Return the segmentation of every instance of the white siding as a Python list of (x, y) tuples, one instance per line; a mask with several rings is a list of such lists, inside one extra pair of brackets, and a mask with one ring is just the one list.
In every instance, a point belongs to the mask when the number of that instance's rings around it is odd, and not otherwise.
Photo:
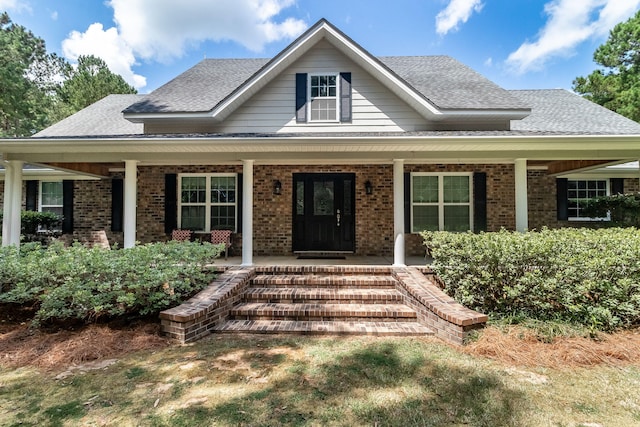
[[(321, 41), (298, 61), (270, 83), (258, 94), (253, 97), (229, 116), (222, 124), (215, 127), (214, 131), (228, 133), (277, 132), (288, 133), (313, 132), (388, 132), (422, 130), (430, 128), (428, 122), (371, 76), (326, 41)], [(340, 72), (352, 72), (352, 106), (353, 119), (352, 123), (295, 123), (295, 73), (338, 73)]]

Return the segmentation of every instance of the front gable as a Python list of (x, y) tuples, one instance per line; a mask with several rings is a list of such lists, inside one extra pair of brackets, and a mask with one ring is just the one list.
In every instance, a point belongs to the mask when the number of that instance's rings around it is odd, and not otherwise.
[[(184, 132), (241, 133), (300, 133), (323, 132), (395, 132), (429, 130), (429, 122), (349, 58), (326, 41), (320, 41), (297, 61), (281, 73), (259, 92), (243, 103), (221, 123), (210, 120), (206, 122), (202, 120), (195, 124), (187, 122), (163, 123), (147, 125), (146, 130), (151, 133)], [(314, 120), (311, 115), (309, 95), (312, 76), (336, 76), (336, 114), (333, 120)], [(350, 114), (346, 114), (345, 104), (350, 105)], [(347, 87), (347, 75), (351, 83)], [(297, 106), (297, 98), (302, 105)]]
[[(410, 58), (402, 61), (392, 58), (385, 62), (371, 55), (325, 20), (321, 20), (276, 57), (265, 63), (260, 60), (237, 60), (238, 74), (229, 65), (229, 60), (206, 63), (210, 70), (200, 64), (151, 94), (144, 100), (124, 110), (125, 119), (145, 123), (145, 133), (221, 132), (225, 133), (270, 132), (361, 132), (364, 124), (367, 131), (464, 130), (508, 130), (510, 120), (522, 119), (531, 111), (506, 91), (454, 60), (442, 61), (442, 57), (419, 57), (423, 62)], [(328, 108), (336, 102), (336, 110), (329, 113), (333, 117), (343, 104), (353, 102), (353, 110), (336, 121), (344, 124), (344, 117), (351, 118), (351, 126), (331, 127), (325, 123), (318, 129), (318, 117), (311, 116), (311, 110), (301, 110), (301, 89), (296, 90), (296, 77), (292, 73), (298, 74), (298, 86), (304, 73), (310, 77), (306, 86), (311, 86), (313, 76), (343, 79), (349, 72), (355, 80), (348, 95), (335, 93), (340, 99), (326, 101)], [(374, 119), (370, 124), (367, 109), (375, 116), (384, 116), (382, 123)], [(282, 105), (269, 105), (268, 97), (275, 97), (274, 101)], [(224, 88), (234, 87), (226, 96)], [(451, 97), (441, 89), (450, 88)], [(400, 75), (394, 71), (395, 65), (402, 71)], [(202, 84), (208, 80), (210, 89)], [(248, 78), (252, 66), (255, 72)], [(291, 126), (290, 120), (301, 126)], [(307, 98), (312, 94), (307, 87)], [(440, 105), (430, 99), (430, 94)], [(356, 119), (358, 109), (360, 121)]]

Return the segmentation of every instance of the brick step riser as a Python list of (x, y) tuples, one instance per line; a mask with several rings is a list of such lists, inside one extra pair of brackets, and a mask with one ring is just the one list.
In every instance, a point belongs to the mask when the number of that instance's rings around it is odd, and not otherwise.
[(360, 335), (383, 336), (417, 336), (434, 335), (434, 331), (419, 324), (411, 321), (405, 322), (398, 321), (390, 322), (371, 321), (360, 322), (349, 320), (345, 322), (335, 321), (306, 321), (275, 321), (270, 319), (266, 321), (228, 321), (216, 327), (215, 331), (219, 333), (243, 333), (276, 334), (319, 335)]
[(396, 283), (392, 281), (382, 282), (358, 283), (348, 283), (344, 282), (340, 283), (332, 282), (315, 282), (310, 280), (304, 281), (298, 281), (294, 283), (281, 281), (276, 281), (254, 280), (249, 284), (253, 287), (276, 288), (311, 288), (334, 289), (396, 289)]
[(384, 299), (365, 299), (353, 298), (349, 299), (343, 298), (326, 298), (322, 299), (312, 298), (287, 298), (277, 297), (271, 298), (252, 296), (245, 296), (242, 302), (249, 303), (292, 304), (351, 304), (374, 305), (378, 305), (397, 304), (402, 303), (401, 297), (397, 299), (396, 298)]
[(406, 322), (416, 320), (416, 316), (400, 317), (387, 317), (351, 316), (330, 315), (322, 316), (298, 315), (257, 315), (249, 314), (245, 315), (239, 314), (236, 315), (232, 314), (229, 318), (229, 320), (247, 321), (259, 321), (263, 320), (274, 321), (322, 321), (329, 322), (333, 321), (352, 322)]
[(312, 288), (304, 288), (292, 289), (287, 287), (277, 288), (268, 288), (257, 287), (248, 289), (243, 298), (244, 302), (281, 303), (317, 303), (324, 304), (328, 303), (375, 304), (399, 304), (403, 303), (404, 299), (402, 295), (394, 289), (384, 290), (367, 288), (363, 289), (341, 290), (336, 290)]

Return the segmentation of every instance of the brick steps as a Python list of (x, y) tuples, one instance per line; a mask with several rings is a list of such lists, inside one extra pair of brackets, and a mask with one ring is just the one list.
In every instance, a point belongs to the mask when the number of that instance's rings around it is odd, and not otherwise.
[(212, 332), (298, 333), (307, 334), (427, 335), (435, 333), (431, 329), (418, 323), (416, 311), (404, 304), (404, 296), (397, 290), (398, 281), (394, 279), (389, 269), (374, 269), (358, 267), (304, 267), (264, 268), (257, 270), (243, 294), (241, 300), (230, 309), (228, 319), (212, 328)]
[[(399, 335), (435, 335), (451, 343), (462, 344), (472, 331), (482, 327), (487, 320), (487, 316), (464, 307), (443, 292), (430, 270), (411, 267), (369, 266), (280, 266), (232, 267), (223, 272), (210, 286), (179, 306), (164, 310), (160, 315), (163, 332), (184, 343), (194, 341), (212, 332)], [(237, 315), (244, 319), (233, 319)]]
[(344, 335), (400, 336), (416, 336), (433, 335), (433, 330), (415, 322), (392, 322), (372, 321), (368, 322), (346, 321), (295, 321), (273, 320), (230, 320), (212, 329), (212, 332), (221, 333), (285, 333), (315, 335), (331, 334)]
[(387, 304), (402, 303), (403, 297), (395, 289), (375, 288), (376, 289), (362, 288), (325, 288), (303, 287), (288, 287), (281, 286), (277, 287), (261, 287), (249, 288), (244, 296), (246, 302), (255, 302), (274, 303), (281, 302), (302, 303), (310, 301), (314, 301), (317, 303), (336, 304), (341, 302), (348, 303), (373, 304)]

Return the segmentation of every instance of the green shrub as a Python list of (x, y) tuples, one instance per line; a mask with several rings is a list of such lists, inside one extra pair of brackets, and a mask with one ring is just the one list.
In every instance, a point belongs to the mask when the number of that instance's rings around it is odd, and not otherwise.
[(618, 194), (609, 196), (605, 196), (592, 199), (588, 202), (583, 210), (585, 216), (596, 218), (604, 218), (609, 217), (610, 221), (603, 222), (603, 224), (614, 226), (631, 227), (640, 227), (640, 193), (634, 194)]
[(37, 245), (23, 245), (19, 253), (14, 247), (1, 248), (0, 253), (0, 262), (7, 266), (0, 271), (1, 302), (37, 305), (36, 321), (77, 319), (88, 322), (128, 315), (148, 315), (178, 304), (210, 283), (212, 276), (211, 271), (205, 267), (219, 256), (222, 248), (208, 243), (169, 242), (137, 246), (124, 250), (89, 249), (77, 244), (68, 249), (57, 243), (45, 249)]
[[(60, 226), (63, 218), (55, 213), (51, 212), (25, 211), (21, 211), (21, 234), (27, 234), (34, 235), (40, 228), (50, 230)], [(0, 224), (3, 219), (3, 214), (0, 210)]]
[(585, 325), (594, 330), (608, 330), (640, 324), (640, 231), (636, 229), (607, 228), (603, 229), (568, 229), (521, 233), (503, 231), (495, 233), (466, 233), (426, 232), (422, 235), (434, 260), (432, 268), (445, 282), (445, 291), (461, 303), (496, 318), (515, 318), (562, 321)]

